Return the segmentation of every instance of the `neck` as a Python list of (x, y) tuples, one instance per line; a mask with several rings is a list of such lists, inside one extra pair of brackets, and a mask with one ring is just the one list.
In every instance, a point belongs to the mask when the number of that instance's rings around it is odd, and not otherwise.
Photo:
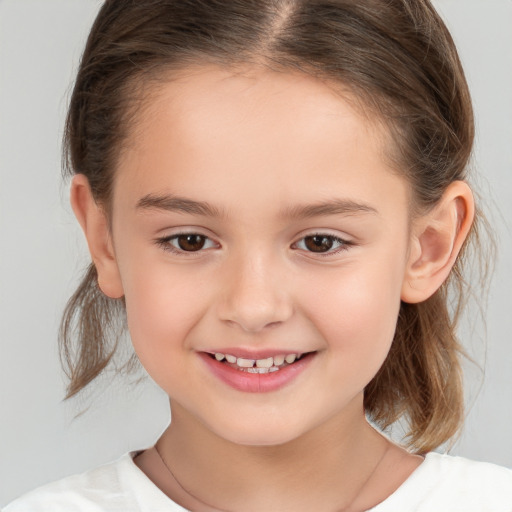
[(283, 511), (314, 510), (319, 503), (332, 504), (331, 509), (343, 510), (352, 502), (384, 452), (388, 442), (368, 424), (364, 415), (361, 399), (347, 407), (343, 414), (332, 418), (318, 427), (289, 442), (275, 446), (250, 446), (234, 443), (220, 437), (207, 428), (178, 404), (172, 404), (172, 422), (158, 442), (158, 449), (181, 485), (195, 497), (222, 510), (278, 510)]

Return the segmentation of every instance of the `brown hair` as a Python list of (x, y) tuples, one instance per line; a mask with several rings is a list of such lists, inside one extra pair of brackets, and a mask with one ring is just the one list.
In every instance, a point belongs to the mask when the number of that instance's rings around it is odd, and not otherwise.
[[(349, 89), (363, 104), (389, 127), (396, 145), (388, 151), (399, 169), (413, 186), (416, 209), (425, 210), (435, 205), (450, 182), (466, 179), (466, 169), (472, 150), (474, 131), (472, 107), (464, 75), (451, 35), (428, 0), (105, 0), (88, 38), (72, 95), (66, 125), (64, 150), (66, 174), (81, 173), (87, 176), (96, 201), (108, 211), (114, 170), (136, 109), (142, 104), (142, 90), (146, 84), (169, 79), (169, 71), (207, 62), (228, 66), (252, 62), (284, 70), (299, 70)], [(427, 452), (448, 440), (459, 430), (463, 416), (460, 350), (454, 331), (466, 289), (462, 274), (463, 254), (449, 279), (434, 296), (420, 304), (402, 304), (392, 348), (382, 368), (365, 389), (365, 406), (368, 416), (384, 429), (403, 416), (409, 421), (408, 444), (418, 452)], [(95, 268), (91, 265), (82, 283), (69, 302), (64, 315), (60, 337), (62, 359), (70, 380), (67, 397), (77, 394), (109, 364), (116, 349), (124, 302), (104, 297), (97, 287)], [(449, 311), (448, 296), (454, 305)]]

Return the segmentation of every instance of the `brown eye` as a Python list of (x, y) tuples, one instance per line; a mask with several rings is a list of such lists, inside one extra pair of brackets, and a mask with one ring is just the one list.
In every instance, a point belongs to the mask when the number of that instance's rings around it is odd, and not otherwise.
[(184, 251), (191, 252), (200, 250), (204, 248), (207, 238), (204, 236), (196, 234), (184, 234), (182, 235), (178, 235), (175, 239), (179, 248)]
[(219, 248), (219, 244), (218, 244), (207, 236), (196, 233), (180, 233), (156, 239), (155, 240), (156, 245), (164, 250), (180, 256), (192, 255), (192, 253), (201, 253), (209, 249)]
[(294, 244), (294, 248), (321, 256), (329, 256), (334, 255), (342, 251), (347, 250), (354, 244), (350, 241), (331, 235), (319, 233), (320, 234), (315, 234), (304, 237)]
[(321, 235), (315, 235), (313, 236), (309, 236), (304, 238), (304, 245), (306, 249), (312, 252), (321, 253), (330, 251), (333, 247), (335, 243), (336, 239), (333, 237)]

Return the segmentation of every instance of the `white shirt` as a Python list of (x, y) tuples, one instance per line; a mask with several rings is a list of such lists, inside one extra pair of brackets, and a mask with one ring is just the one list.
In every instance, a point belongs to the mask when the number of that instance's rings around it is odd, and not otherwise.
[[(512, 512), (512, 470), (491, 464), (471, 461), (464, 458), (432, 453), (426, 455), (425, 460), (395, 492), (383, 502), (371, 509), (371, 512)], [(183, 508), (168, 498), (134, 463), (133, 458), (138, 452), (130, 452), (116, 461), (79, 475), (74, 475), (36, 489), (4, 507), (2, 512), (185, 512)], [(318, 511), (323, 510), (320, 504)]]

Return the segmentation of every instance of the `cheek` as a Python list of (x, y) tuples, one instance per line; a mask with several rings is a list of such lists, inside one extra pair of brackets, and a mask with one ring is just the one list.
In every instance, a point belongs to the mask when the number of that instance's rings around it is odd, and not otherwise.
[(188, 333), (201, 319), (204, 309), (202, 302), (205, 296), (198, 287), (198, 281), (187, 277), (187, 271), (178, 272), (168, 266), (148, 261), (144, 263), (139, 260), (137, 265), (123, 271), (128, 326), (135, 351), (141, 362), (151, 376), (158, 381), (158, 373), (174, 361), (179, 368), (179, 360), (187, 349), (186, 342)]
[(400, 304), (401, 278), (403, 274), (399, 265), (384, 265), (369, 262), (358, 267), (347, 268), (326, 278), (315, 298), (310, 298), (306, 307), (327, 344), (327, 348), (335, 356), (336, 363), (350, 373), (360, 373), (367, 381), (371, 380), (384, 361), (391, 345), (396, 327)]

